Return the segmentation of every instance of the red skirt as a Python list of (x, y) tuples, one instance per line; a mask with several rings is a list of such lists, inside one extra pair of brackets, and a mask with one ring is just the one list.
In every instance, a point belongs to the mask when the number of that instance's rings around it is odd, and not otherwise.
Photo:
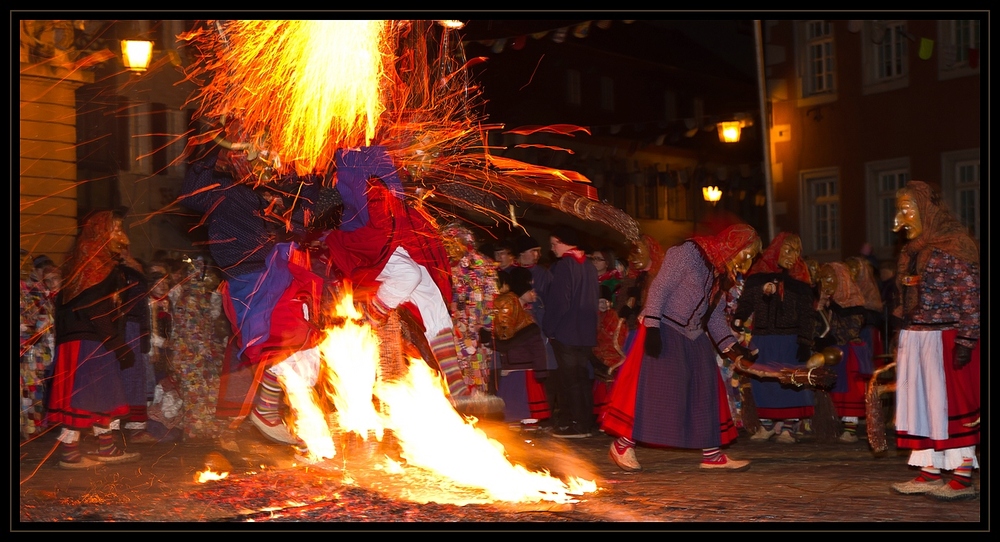
[(100, 342), (85, 340), (69, 342), (57, 345), (57, 352), (53, 370), (53, 377), (49, 403), (48, 420), (50, 424), (61, 424), (70, 429), (79, 430), (86, 429), (95, 425), (106, 427), (115, 419), (126, 417), (130, 411), (121, 377), (121, 371), (117, 357)]

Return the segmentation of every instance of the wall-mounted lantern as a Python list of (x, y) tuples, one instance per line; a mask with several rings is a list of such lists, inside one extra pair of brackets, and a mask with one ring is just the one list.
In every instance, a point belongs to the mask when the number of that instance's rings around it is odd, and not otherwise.
[(742, 121), (726, 121), (717, 123), (717, 127), (720, 141), (727, 143), (735, 143), (739, 141), (742, 127)]
[(710, 202), (714, 206), (721, 198), (722, 193), (718, 186), (706, 186), (702, 188), (703, 193), (703, 197), (705, 201)]
[(142, 40), (121, 40), (121, 46), (123, 62), (126, 68), (133, 73), (141, 73), (146, 71), (149, 67), (152, 53), (153, 42)]

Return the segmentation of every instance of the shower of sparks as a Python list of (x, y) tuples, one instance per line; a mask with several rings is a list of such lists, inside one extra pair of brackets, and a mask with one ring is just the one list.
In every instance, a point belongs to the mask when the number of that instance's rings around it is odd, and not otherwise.
[[(503, 131), (503, 125), (485, 122), (481, 90), (469, 76), (469, 67), (485, 59), (466, 59), (456, 30), (443, 30), (429, 21), (224, 21), (181, 37), (202, 51), (200, 61), (188, 71), (191, 79), (201, 84), (199, 117), (212, 128), (190, 140), (193, 145), (228, 140), (246, 176), (242, 181), (257, 184), (286, 173), (329, 173), (335, 149), (371, 144), (384, 145), (400, 169), (408, 197), (424, 194), (417, 203), (448, 219), (456, 207), (501, 222), (510, 222), (508, 207), (513, 201), (544, 205), (585, 220), (604, 223), (631, 239), (638, 239), (638, 224), (624, 212), (600, 202), (590, 181), (578, 172), (533, 165), (495, 154), (505, 149), (487, 145), (488, 133)], [(590, 131), (580, 126), (560, 124), (548, 126), (526, 126), (505, 132), (527, 136), (542, 132), (569, 136)], [(324, 184), (335, 185), (335, 176), (326, 175)], [(440, 45), (435, 53), (427, 43)]]
[(220, 25), (224, 38), (217, 42), (215, 50), (218, 73), (201, 91), (202, 114), (209, 118), (238, 117), (247, 137), (258, 149), (271, 152), (301, 175), (327, 168), (337, 148), (367, 145), (373, 140), (384, 108), (382, 96), (391, 80), (384, 72), (394, 59), (389, 48), (393, 26), (387, 21), (252, 20), (248, 21), (229, 21)]

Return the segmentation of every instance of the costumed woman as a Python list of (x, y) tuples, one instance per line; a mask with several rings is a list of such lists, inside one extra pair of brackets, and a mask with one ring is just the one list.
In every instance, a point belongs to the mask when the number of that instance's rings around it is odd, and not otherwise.
[[(59, 467), (70, 469), (80, 469), (104, 463), (119, 463), (139, 460), (140, 454), (122, 450), (116, 442), (113, 431), (121, 429), (121, 421), (129, 416), (129, 408), (121, 369), (136, 363), (135, 354), (126, 342), (125, 316), (122, 310), (122, 294), (128, 286), (122, 265), (140, 271), (141, 265), (134, 260), (122, 260), (123, 250), (129, 243), (121, 216), (111, 211), (99, 211), (85, 218), (71, 255), (65, 265), (63, 286), (56, 299), (56, 354), (49, 408), (49, 422), (63, 425), (58, 439), (63, 447)], [(91, 428), (98, 439), (97, 454), (83, 454), (80, 449), (81, 432)]]
[[(811, 354), (815, 329), (815, 301), (806, 264), (801, 257), (801, 241), (798, 235), (781, 231), (772, 241), (749, 271), (733, 317), (733, 328), (740, 332), (750, 321), (754, 348), (759, 349), (758, 360), (776, 368), (793, 368), (805, 363)], [(814, 398), (810, 389), (786, 386), (775, 380), (751, 378), (750, 383), (757, 415), (763, 424), (751, 435), (751, 440), (766, 440), (775, 435), (778, 443), (795, 443), (796, 425), (803, 419), (812, 418), (814, 411)]]
[(761, 242), (755, 230), (749, 225), (735, 223), (713, 236), (698, 236), (667, 251), (661, 269), (652, 280), (635, 342), (617, 379), (602, 425), (607, 434), (617, 437), (609, 451), (611, 459), (623, 470), (636, 471), (642, 469), (635, 455), (636, 443), (702, 450), (701, 469), (738, 471), (749, 468), (750, 461), (730, 458), (720, 449), (735, 440), (738, 433), (734, 424), (716, 358), (716, 350), (733, 360), (753, 358), (749, 350), (738, 343), (725, 314), (726, 296), (738, 273), (745, 273), (761, 250)]
[[(916, 479), (892, 485), (895, 491), (905, 494), (927, 494), (941, 500), (971, 499), (977, 496), (971, 478), (973, 470), (979, 467), (976, 449), (980, 442), (980, 271), (979, 248), (968, 232), (940, 202), (940, 197), (926, 182), (910, 181), (897, 193), (894, 231), (905, 230), (907, 241), (897, 263), (897, 286), (901, 300), (893, 315), (903, 321), (896, 352), (896, 416), (897, 448), (911, 450), (908, 465), (921, 469)], [(941, 471), (954, 471), (951, 479), (945, 482)]]
[[(866, 410), (865, 402), (866, 386), (873, 371), (871, 346), (862, 340), (861, 333), (865, 320), (864, 298), (859, 288), (852, 278), (849, 267), (840, 261), (822, 264), (818, 272), (820, 295), (817, 306), (829, 323), (830, 328), (824, 337), (816, 339), (817, 351), (832, 345), (842, 351), (842, 361), (833, 366), (836, 376), (836, 384), (828, 391), (833, 407), (843, 426), (843, 430), (838, 437), (839, 441), (847, 443), (858, 442), (857, 431), (859, 419), (865, 416)], [(818, 420), (817, 428), (823, 428), (823, 420)]]

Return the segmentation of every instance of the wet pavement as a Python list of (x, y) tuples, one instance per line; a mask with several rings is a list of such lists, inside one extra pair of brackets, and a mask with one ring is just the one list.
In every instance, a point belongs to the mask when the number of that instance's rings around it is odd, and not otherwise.
[[(294, 521), (319, 530), (424, 529), (620, 529), (626, 522), (641, 530), (769, 530), (989, 530), (988, 492), (983, 471), (974, 471), (976, 499), (943, 503), (925, 496), (895, 495), (889, 484), (910, 479), (917, 472), (906, 465), (907, 453), (891, 448), (882, 454), (873, 454), (864, 439), (852, 444), (819, 442), (808, 438), (794, 444), (752, 441), (745, 435), (725, 451), (733, 457), (753, 461), (746, 472), (707, 472), (699, 469), (700, 451), (638, 447), (637, 456), (644, 469), (637, 473), (624, 473), (607, 458), (612, 438), (601, 433), (586, 439), (558, 439), (543, 431), (522, 431), (499, 422), (482, 422), (477, 426), (504, 445), (511, 460), (532, 470), (546, 469), (556, 477), (575, 476), (596, 482), (598, 491), (581, 495), (573, 503), (501, 503), (460, 505), (407, 497), (417, 485), (433, 487), (436, 482), (402, 478), (380, 466), (385, 455), (394, 456), (395, 448), (388, 444), (342, 443), (337, 457), (314, 464), (303, 463), (291, 447), (268, 442), (248, 423), (234, 435), (239, 451), (224, 450), (216, 441), (132, 444), (127, 449), (143, 453), (139, 462), (71, 471), (60, 469), (54, 430), (18, 447), (19, 476), (17, 513), (12, 513), (12, 530), (83, 529), (219, 529), (219, 524), (268, 523), (275, 529)], [(199, 484), (195, 479), (208, 463), (216, 472), (229, 468), (227, 478)], [(441, 443), (441, 453), (448, 453), (448, 443)], [(85, 440), (84, 447), (97, 445)]]

